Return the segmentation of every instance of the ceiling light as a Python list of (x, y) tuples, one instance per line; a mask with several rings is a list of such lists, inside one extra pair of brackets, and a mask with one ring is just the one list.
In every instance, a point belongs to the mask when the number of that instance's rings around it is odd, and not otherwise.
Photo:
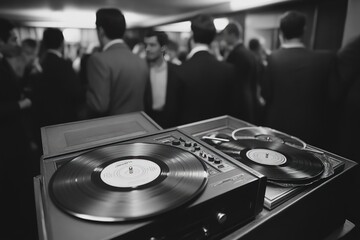
[(263, 6), (267, 5), (282, 2), (289, 1), (291, 0), (231, 0), (230, 3), (230, 7), (231, 11), (238, 11), (242, 10), (256, 7)]

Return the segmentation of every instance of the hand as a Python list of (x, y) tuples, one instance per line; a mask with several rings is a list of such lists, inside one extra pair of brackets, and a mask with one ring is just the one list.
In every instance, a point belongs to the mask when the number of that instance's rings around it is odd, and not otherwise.
[(20, 107), (20, 109), (24, 109), (29, 108), (32, 106), (32, 103), (30, 99), (29, 98), (25, 98), (19, 101), (18, 102), (18, 103)]

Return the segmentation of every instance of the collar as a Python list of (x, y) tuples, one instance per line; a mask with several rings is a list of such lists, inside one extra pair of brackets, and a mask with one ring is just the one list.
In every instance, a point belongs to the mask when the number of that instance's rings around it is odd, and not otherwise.
[(289, 40), (291, 41), (287, 41), (281, 44), (281, 48), (305, 48), (305, 46), (301, 41), (297, 40)]
[(200, 51), (208, 51), (209, 53), (209, 49), (210, 50), (208, 45), (204, 44), (196, 44), (196, 45), (190, 52), (187, 56), (187, 59), (191, 59), (189, 58), (193, 57), (194, 54)]
[(104, 46), (102, 51), (105, 51), (113, 45), (119, 43), (124, 43), (124, 40), (122, 39), (115, 39), (110, 41)]
[(62, 58), (62, 55), (60, 51), (53, 49), (48, 49), (47, 52), (52, 53), (59, 57), (60, 58)]

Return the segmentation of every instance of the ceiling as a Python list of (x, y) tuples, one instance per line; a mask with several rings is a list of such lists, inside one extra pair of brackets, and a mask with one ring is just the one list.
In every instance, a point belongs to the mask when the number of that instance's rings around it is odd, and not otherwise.
[(42, 27), (83, 28), (95, 28), (95, 13), (97, 9), (107, 7), (116, 7), (122, 10), (126, 19), (128, 28), (156, 26), (186, 20), (199, 13), (222, 14), (239, 11), (247, 9), (292, 0), (0, 0), (0, 16), (7, 18), (21, 25), (29, 26)]

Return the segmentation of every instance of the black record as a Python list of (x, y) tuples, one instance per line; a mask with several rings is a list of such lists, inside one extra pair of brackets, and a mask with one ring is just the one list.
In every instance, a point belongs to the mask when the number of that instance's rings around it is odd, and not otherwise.
[(267, 177), (270, 181), (282, 183), (291, 183), (304, 184), (309, 183), (320, 176), (324, 170), (324, 166), (321, 160), (312, 154), (304, 150), (299, 149), (277, 142), (270, 142), (253, 139), (240, 139), (222, 143), (217, 146), (217, 148), (238, 160)]
[(204, 163), (191, 153), (179, 148), (161, 144), (143, 143), (130, 143), (132, 144), (115, 145), (94, 150), (83, 154), (66, 163), (58, 169), (52, 177), (49, 184), (50, 195), (54, 202), (59, 208), (72, 215), (83, 219), (106, 222), (111, 222), (142, 219), (160, 214), (185, 204), (197, 197), (205, 188), (208, 175)]

